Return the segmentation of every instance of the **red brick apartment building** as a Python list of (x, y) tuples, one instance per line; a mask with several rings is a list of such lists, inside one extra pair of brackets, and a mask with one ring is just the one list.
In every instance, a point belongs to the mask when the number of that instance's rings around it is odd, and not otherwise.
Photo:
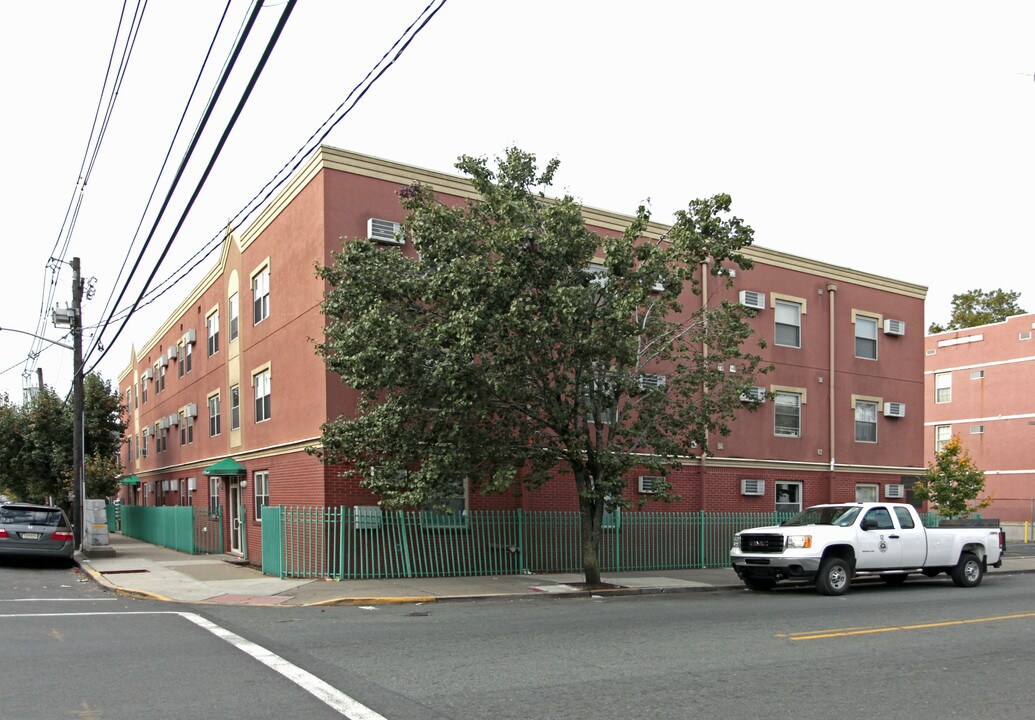
[(936, 451), (953, 436), (959, 436), (979, 469), (985, 473), (986, 493), (994, 502), (983, 514), (1006, 521), (1035, 521), (1035, 395), (1031, 392), (1035, 385), (1035, 313), (1011, 317), (1003, 322), (929, 335), (925, 340), (925, 458), (932, 460)]
[[(343, 237), (371, 237), (393, 242), (393, 223), (403, 220), (397, 190), (416, 181), (431, 185), (449, 203), (473, 197), (470, 184), (461, 178), (322, 146), (250, 227), (227, 236), (218, 263), (149, 339), (134, 350), (118, 384), (129, 408), (129, 435), (123, 459), (126, 475), (140, 484), (123, 486), (126, 501), (145, 505), (221, 505), (227, 509), (227, 551), (244, 551), (257, 564), (261, 551), (261, 512), (264, 505), (371, 505), (377, 499), (303, 451), (320, 440), (320, 425), (354, 408), (355, 394), (327, 371), (312, 347), (325, 325), (320, 306), (325, 288), (313, 272), (316, 264), (329, 264)], [(648, 503), (644, 510), (766, 511), (795, 509), (822, 501), (900, 497), (923, 465), (923, 287), (753, 246), (754, 269), (738, 274), (733, 289), (717, 288), (714, 278), (704, 297), (709, 304), (730, 298), (758, 309), (753, 324), (768, 344), (762, 355), (777, 367), (759, 382), (776, 397), (736, 421), (732, 435), (713, 442), (714, 456), (690, 459), (668, 477), (681, 501), (659, 508)], [(463, 503), (472, 509), (577, 509), (571, 478), (559, 477), (536, 492), (504, 497), (468, 496)], [(632, 218), (586, 207), (586, 224), (600, 234), (621, 232)], [(627, 491), (631, 500), (647, 490), (633, 474)], [(647, 234), (659, 238), (668, 228), (654, 223)]]

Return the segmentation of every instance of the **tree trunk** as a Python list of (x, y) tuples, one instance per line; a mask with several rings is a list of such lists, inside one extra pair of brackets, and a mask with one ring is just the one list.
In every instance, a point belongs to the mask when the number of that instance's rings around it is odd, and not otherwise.
[(582, 563), (586, 582), (589, 587), (594, 588), (601, 585), (599, 554), (603, 513), (603, 500), (598, 498), (579, 497), (581, 525)]

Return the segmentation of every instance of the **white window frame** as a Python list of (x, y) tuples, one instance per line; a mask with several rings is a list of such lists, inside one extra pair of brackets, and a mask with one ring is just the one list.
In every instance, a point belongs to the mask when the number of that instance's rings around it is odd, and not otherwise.
[(945, 445), (952, 437), (952, 426), (947, 424), (945, 425), (935, 425), (935, 441), (934, 445), (935, 453), (941, 452)]
[(219, 352), (219, 310), (217, 308), (206, 316), (207, 345), (208, 355), (210, 357)]
[[(854, 353), (856, 358), (861, 359), (878, 360), (878, 339), (880, 323), (880, 318), (869, 315), (859, 314), (854, 317), (855, 332)], [(868, 354), (860, 354), (860, 341), (868, 342), (872, 342), (872, 357)], [(872, 338), (862, 333), (863, 327), (868, 328), (872, 326)]]
[(240, 388), (237, 383), (229, 388), (230, 404), (230, 431), (240, 430)]
[[(778, 437), (801, 438), (801, 409), (803, 402), (803, 397), (802, 393), (782, 390), (774, 391), (774, 435)], [(793, 407), (796, 412), (796, 426), (793, 431), (781, 430), (778, 420), (781, 407)], [(788, 399), (793, 399), (792, 403), (787, 402)], [(785, 411), (784, 416), (788, 415)]]
[[(802, 342), (802, 333), (801, 320), (803, 312), (802, 303), (782, 298), (773, 298), (774, 314), (774, 344), (778, 346), (800, 349)], [(794, 343), (780, 342), (780, 328), (791, 328), (795, 335)], [(788, 317), (789, 312), (794, 317)]]
[(256, 423), (268, 421), (271, 417), (271, 384), (270, 369), (268, 366), (253, 373), (252, 380), (254, 391), (253, 395), (254, 399), (253, 411)]
[(880, 485), (876, 483), (857, 483), (855, 487), (855, 502), (879, 502), (880, 494)]
[(952, 372), (942, 372), (940, 373), (935, 373), (935, 404), (943, 404), (951, 402), (952, 396)]
[(228, 342), (234, 342), (239, 336), (239, 293), (235, 292), (228, 297)]
[(262, 508), (269, 505), (269, 470), (262, 470), (260, 471), (255, 471), (253, 475), (254, 499), (254, 510), (256, 522), (262, 522)]
[(221, 434), (221, 395), (217, 392), (208, 396), (207, 402), (209, 417), (209, 427), (210, 437), (215, 437)]
[[(855, 400), (855, 405), (854, 432), (855, 442), (873, 444), (877, 443), (877, 420), (879, 403), (871, 400), (860, 400)], [(872, 426), (872, 439), (866, 438), (860, 438), (860, 425), (867, 426)], [(859, 417), (867, 410), (872, 411), (872, 420)]]
[(253, 315), (253, 325), (257, 325), (270, 316), (270, 267), (268, 261), (252, 274), (251, 280)]
[(219, 477), (211, 477), (209, 480), (209, 504), (210, 512), (215, 508), (220, 507), (219, 482)]
[[(792, 512), (796, 513), (801, 511), (803, 506), (803, 483), (800, 481), (775, 481), (774, 506), (775, 512)], [(781, 502), (781, 492), (791, 491), (789, 496)], [(796, 501), (792, 499), (796, 494)]]

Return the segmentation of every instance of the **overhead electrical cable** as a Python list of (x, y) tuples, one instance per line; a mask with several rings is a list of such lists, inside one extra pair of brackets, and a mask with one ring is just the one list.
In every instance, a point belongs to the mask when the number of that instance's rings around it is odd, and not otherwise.
[[(331, 114), (289, 160), (230, 221), (231, 225), (244, 223), (278, 190), (297, 169), (301, 163), (354, 108), (371, 87), (401, 56), (413, 40), (448, 0), (436, 0), (427, 5), (418, 16), (394, 42), (390, 48)], [(130, 309), (122, 309), (113, 316), (115, 321), (127, 318), (130, 313), (157, 300), (186, 277), (220, 247), (226, 233), (221, 229), (194, 254), (157, 286), (146, 294), (141, 302)]]
[[(154, 267), (129, 312), (129, 316), (123, 321), (101, 355), (90, 367), (90, 372), (105, 357), (110, 348), (125, 329), (129, 318), (142, 300), (170, 249), (203, 187), (262, 72), (298, 0), (288, 0), (276, 26), (250, 79), (209, 160), (203, 173)], [(184, 165), (198, 142), (201, 127), (192, 139), (188, 154), (184, 161)], [(157, 227), (157, 221), (145, 244), (151, 240)], [(182, 174), (183, 164), (176, 178), (177, 182)], [(163, 213), (168, 204), (168, 196), (162, 208)], [(210, 114), (213, 102), (206, 111), (206, 115)], [(236, 63), (236, 52), (232, 61)], [(259, 3), (256, 9), (262, 9)]]

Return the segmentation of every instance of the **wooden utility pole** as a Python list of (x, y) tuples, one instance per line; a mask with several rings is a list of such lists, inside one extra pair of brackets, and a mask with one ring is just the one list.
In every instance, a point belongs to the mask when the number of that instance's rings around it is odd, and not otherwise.
[(84, 437), (84, 383), (82, 363), (82, 285), (80, 269), (80, 258), (76, 257), (71, 260), (73, 279), (73, 311), (72, 326), (74, 359), (73, 364), (73, 490), (72, 502), (74, 543), (76, 550), (80, 548), (83, 540), (85, 492)]

